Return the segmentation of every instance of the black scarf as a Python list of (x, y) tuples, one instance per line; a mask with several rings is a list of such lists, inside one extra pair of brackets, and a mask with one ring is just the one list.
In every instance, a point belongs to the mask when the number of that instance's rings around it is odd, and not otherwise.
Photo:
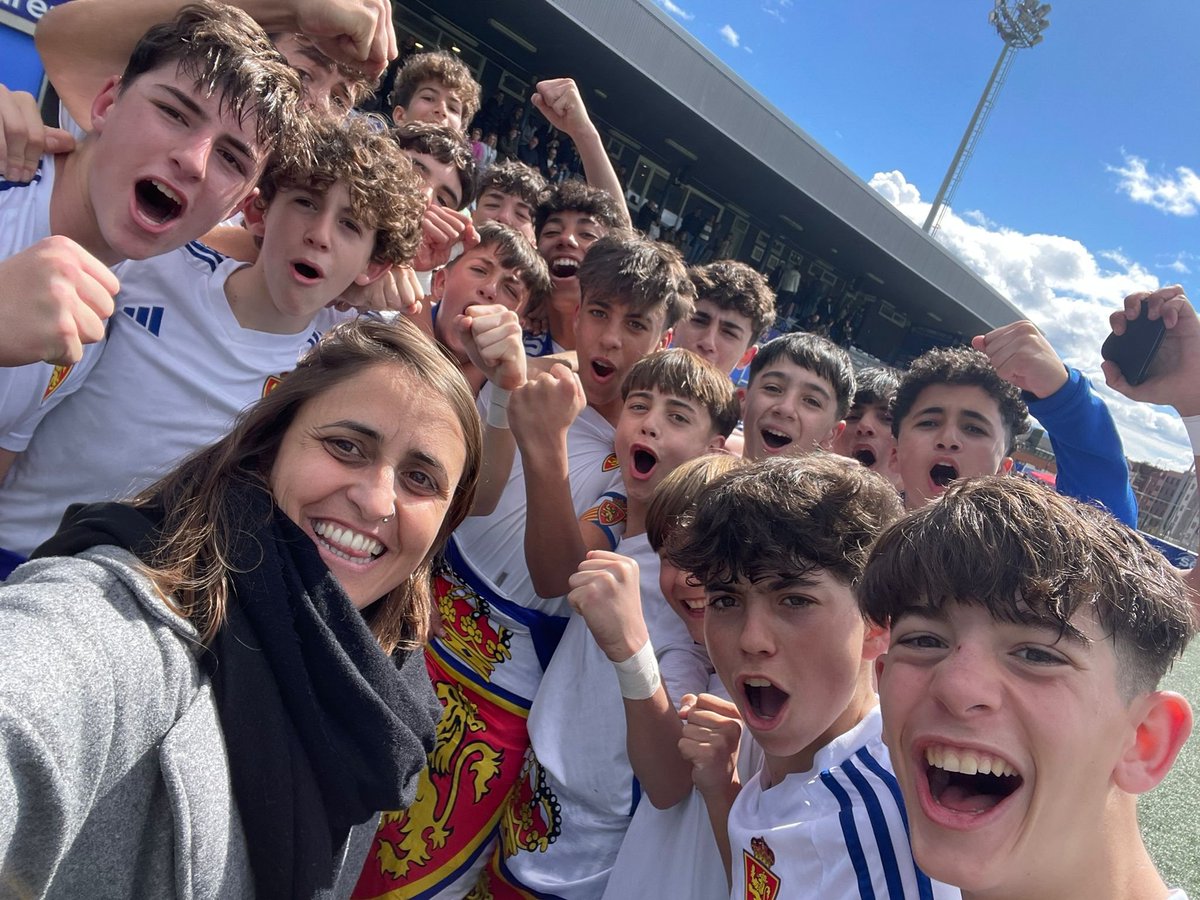
[[(204, 658), (212, 683), (230, 763), (232, 787), (242, 821), (259, 898), (331, 897), (339, 854), (351, 827), (368, 821), (380, 811), (405, 809), (414, 799), (418, 775), (433, 744), (440, 707), (431, 688), (421, 651), (386, 656), (307, 536), (277, 508), (263, 490), (247, 487), (230, 492), (229, 503), (241, 525), (228, 551), (233, 591), (227, 618)], [(57, 534), (35, 551), (34, 556), (71, 555), (98, 544), (118, 545), (145, 559), (157, 537), (163, 511), (112, 503), (71, 506)]]

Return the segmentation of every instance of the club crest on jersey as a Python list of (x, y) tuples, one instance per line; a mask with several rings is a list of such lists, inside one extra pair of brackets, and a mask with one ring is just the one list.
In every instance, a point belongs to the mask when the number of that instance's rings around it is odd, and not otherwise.
[(775, 861), (775, 855), (763, 837), (752, 837), (750, 851), (743, 850), (745, 881), (745, 900), (777, 900), (780, 894), (781, 880), (771, 869)]
[(55, 365), (42, 398), (43, 403), (59, 388), (68, 377), (75, 364)]
[(619, 468), (619, 462), (616, 453), (612, 451), (605, 459), (602, 465), (602, 472), (609, 472)]
[(265, 398), (277, 387), (278, 387), (286, 373), (281, 373), (278, 375), (270, 375), (265, 379), (262, 390), (261, 397)]

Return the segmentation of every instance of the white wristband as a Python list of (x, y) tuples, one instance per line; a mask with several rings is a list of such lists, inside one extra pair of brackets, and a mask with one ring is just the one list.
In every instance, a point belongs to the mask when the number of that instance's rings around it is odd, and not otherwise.
[(1200, 415), (1182, 417), (1182, 421), (1186, 430), (1192, 446), (1194, 456), (1200, 456)]
[(651, 643), (648, 638), (641, 648), (631, 657), (623, 661), (613, 663), (616, 672), (622, 698), (632, 700), (644, 700), (654, 696), (661, 684), (661, 678), (655, 654)]
[(491, 427), (508, 430), (509, 426), (507, 408), (511, 391), (493, 387), (486, 417), (486, 424)]

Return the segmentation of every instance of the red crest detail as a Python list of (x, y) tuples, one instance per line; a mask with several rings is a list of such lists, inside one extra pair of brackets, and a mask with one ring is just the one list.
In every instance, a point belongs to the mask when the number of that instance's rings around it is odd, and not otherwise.
[(619, 462), (616, 454), (614, 451), (607, 456), (602, 465), (602, 472), (608, 472), (617, 469), (619, 466)]

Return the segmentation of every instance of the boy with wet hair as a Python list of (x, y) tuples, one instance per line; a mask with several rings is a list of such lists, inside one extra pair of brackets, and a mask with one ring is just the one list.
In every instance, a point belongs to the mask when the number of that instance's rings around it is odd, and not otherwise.
[(901, 378), (892, 409), (892, 432), (896, 439), (894, 470), (903, 482), (906, 508), (915, 510), (940, 495), (949, 483), (958, 478), (1005, 473), (1011, 470), (1014, 440), (1029, 429), (1028, 409), (1018, 388), (1000, 376), (984, 353), (968, 348), (934, 348), (916, 359)]
[[(333, 0), (320, 4), (239, 0), (232, 5), (244, 10), (252, 19), (265, 23), (269, 38), (300, 76), (302, 97), (308, 106), (339, 115), (349, 111), (372, 90), (389, 54), (396, 55), (390, 8), (383, 0)], [(39, 23), (36, 35), (37, 49), (52, 82), (76, 129), (91, 130), (90, 103), (104, 81), (121, 70), (143, 31), (172, 17), (185, 5), (181, 0), (87, 0), (51, 8)]]
[(891, 471), (895, 438), (892, 433), (892, 405), (901, 378), (895, 370), (885, 367), (867, 367), (856, 372), (856, 389), (852, 405), (845, 418), (846, 427), (833, 443), (833, 452), (858, 460), (861, 464), (886, 477), (899, 487), (898, 480)]
[[(221, 436), (240, 409), (266, 393), (294, 366), (297, 358), (343, 315), (325, 308), (352, 283), (366, 284), (413, 255), (421, 239), (422, 199), (419, 180), (391, 139), (359, 120), (311, 122), (304, 142), (276, 155), (260, 183), (260, 194), (244, 206), (250, 231), (263, 242), (255, 264), (244, 265), (195, 242), (153, 259), (125, 264), (119, 311), (111, 323), (103, 354), (76, 392), (44, 418), (0, 489), (0, 546), (23, 557), (52, 533), (68, 503), (113, 499), (154, 480), (191, 451)], [(170, 410), (175, 427), (163, 428), (163, 410)]]
[(464, 126), (474, 118), (480, 103), (480, 87), (464, 63), (449, 51), (438, 50), (415, 54), (405, 61), (397, 74), (388, 103), (393, 107), (392, 118), (397, 127), (404, 123), (425, 122), (450, 128), (461, 136), (464, 132)]
[[(530, 750), (525, 763), (528, 771), (505, 818), (518, 821), (535, 811), (528, 801), (540, 789), (551, 797), (559, 810), (557, 838), (548, 846), (531, 847), (526, 840), (504, 840), (488, 874), (509, 889), (566, 896), (600, 897), (642, 789), (659, 805), (672, 805), (690, 788), (690, 769), (678, 755), (679, 720), (672, 700), (707, 689), (707, 658), (661, 595), (657, 556), (646, 535), (646, 513), (657, 486), (682, 464), (720, 448), (736, 421), (736, 399), (727, 375), (689, 351), (674, 349), (652, 353), (633, 365), (622, 386), (623, 406), (616, 425), (615, 450), (623, 482), (621, 493), (607, 495), (576, 523), (576, 544), (569, 548), (544, 545), (539, 553), (525, 554), (539, 594), (566, 594), (574, 612), (536, 693), (529, 718)], [(661, 671), (661, 678), (630, 692), (621, 674), (635, 659)], [(571, 566), (562, 584), (544, 581), (546, 559), (566, 551), (557, 564)], [(568, 531), (573, 508), (560, 510), (561, 530)], [(672, 773), (669, 759), (658, 759), (663, 748), (677, 762)], [(556, 523), (539, 523), (539, 531), (557, 530)], [(523, 456), (529, 471), (533, 466), (532, 452)], [(549, 515), (550, 510), (531, 510), (531, 515)]]
[(826, 338), (811, 333), (795, 332), (778, 337), (761, 347), (751, 362), (749, 384), (742, 392), (742, 413), (745, 457), (754, 460), (783, 455), (803, 455), (818, 449), (830, 449), (845, 426), (844, 420), (855, 392), (855, 379), (852, 362), (846, 352)]
[(526, 351), (533, 358), (575, 349), (574, 323), (581, 300), (580, 285), (577, 275), (588, 249), (604, 235), (624, 229), (626, 214), (621, 204), (609, 193), (576, 180), (568, 180), (553, 188), (543, 199), (538, 208), (535, 223), (538, 249), (549, 267), (552, 287), (551, 297), (542, 309), (530, 309), (528, 317), (546, 319), (550, 325), (544, 333), (526, 335)]
[(537, 170), (514, 160), (496, 163), (487, 169), (479, 180), (476, 205), (472, 215), (473, 221), (477, 228), (487, 221), (497, 221), (515, 229), (525, 236), (531, 245), (536, 246), (537, 240), (533, 225), (536, 212), (548, 186), (544, 177)]
[(451, 537), (435, 585), (444, 631), (427, 645), (427, 666), (445, 709), (440, 735), (444, 752), (435, 756), (411, 810), (386, 819), (355, 896), (414, 896), (426, 891), (469, 891), (497, 840), (507, 795), (520, 780), (528, 739), (527, 712), (566, 622), (567, 604), (563, 597), (538, 598), (532, 583), (524, 547), (537, 544), (539, 510), (574, 510), (569, 526), (578, 534), (577, 520), (603, 493), (620, 488), (620, 472), (614, 448), (615, 424), (622, 408), (620, 389), (625, 376), (639, 359), (665, 344), (670, 326), (689, 310), (678, 294), (687, 274), (677, 251), (647, 241), (609, 237), (594, 246), (579, 274), (586, 300), (578, 313), (580, 375), (561, 365), (527, 380), (509, 396), (489, 384), (479, 395), (491, 431), (510, 427), (519, 452), (491, 508), (480, 507)]
[[(37, 173), (29, 184), (4, 183), (0, 197), (0, 307), (8, 309), (4, 360), (11, 366), (44, 358), (64, 365), (22, 365), (2, 373), (0, 432), (29, 435), (40, 419), (75, 386), (93, 361), (119, 286), (109, 267), (127, 259), (144, 259), (181, 246), (212, 228), (252, 191), (271, 152), (292, 140), (299, 92), (298, 79), (261, 30), (245, 13), (219, 4), (199, 3), (185, 7), (173, 21), (151, 28), (136, 47), (122, 76), (110, 78), (91, 104), (94, 132), (71, 153), (42, 156)], [(1, 468), (24, 443), (7, 442)]]
[(1193, 615), (1181, 577), (1144, 539), (1106, 513), (1023, 479), (983, 477), (956, 482), (938, 500), (904, 519), (879, 540), (858, 589), (865, 614), (891, 626), (890, 647), (878, 664), (885, 737), (904, 798), (916, 861), (933, 876), (961, 887), (964, 897), (1053, 897), (1067, 900), (1171, 897), (1146, 850), (1138, 825), (1136, 799), (1163, 779), (1192, 728), (1192, 711), (1184, 697), (1156, 688), (1195, 630)]
[[(815, 453), (799, 458), (765, 459), (719, 477), (702, 492), (690, 520), (668, 547), (668, 559), (703, 585), (708, 601), (703, 628), (709, 655), (733, 703), (705, 694), (690, 706), (679, 749), (693, 764), (693, 778), (705, 802), (732, 881), (732, 896), (897, 897), (958, 896), (935, 885), (914, 865), (905, 832), (904, 814), (881, 734), (881, 719), (873, 684), (873, 661), (886, 647), (886, 630), (862, 615), (854, 594), (872, 543), (903, 511), (892, 485), (856, 463), (831, 454)], [(762, 769), (739, 790), (729, 762), (737, 735), (728, 722), (740, 718), (764, 753)]]
[(694, 314), (676, 327), (672, 345), (692, 350), (727, 372), (749, 364), (757, 351), (756, 343), (776, 319), (775, 295), (761, 274), (745, 264), (729, 259), (689, 268), (689, 276), (696, 293)]

